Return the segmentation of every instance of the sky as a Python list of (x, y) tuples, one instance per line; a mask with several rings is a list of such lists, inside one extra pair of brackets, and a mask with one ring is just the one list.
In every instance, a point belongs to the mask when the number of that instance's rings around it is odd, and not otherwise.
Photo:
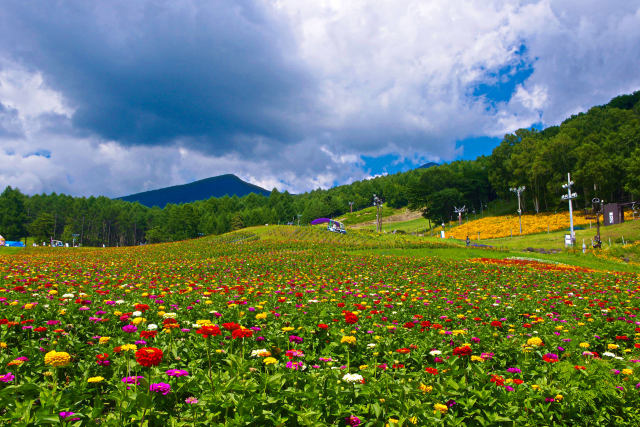
[(614, 96), (640, 90), (640, 0), (348, 0), (267, 0), (223, 2), (140, 0), (26, 2), (22, 0), (4, 0), (0, 12), (0, 190), (9, 185), (29, 194), (57, 192), (79, 196), (102, 195), (116, 197), (229, 173), (262, 187), (297, 193), (408, 170), (430, 161), (441, 163), (489, 154), (505, 135), (521, 128), (555, 126), (571, 115), (608, 102)]

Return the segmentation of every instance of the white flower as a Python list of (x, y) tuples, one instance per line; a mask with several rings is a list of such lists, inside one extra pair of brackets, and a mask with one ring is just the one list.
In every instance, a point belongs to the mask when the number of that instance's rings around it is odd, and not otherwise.
[(199, 329), (201, 326), (200, 324), (194, 323), (192, 325), (193, 328)]
[(269, 352), (265, 349), (257, 349), (251, 351), (251, 357), (256, 357), (261, 356)]
[(124, 303), (126, 302), (123, 300), (116, 300), (115, 303), (119, 305), (123, 304)]
[(371, 348), (373, 348), (377, 345), (374, 343), (370, 343), (366, 345), (368, 346), (366, 347)]
[(428, 353), (433, 356), (442, 354), (443, 353), (439, 350), (432, 350)]
[(153, 324), (149, 324), (148, 326), (148, 330), (152, 331), (157, 330), (158, 326), (159, 325)]
[(616, 357), (616, 355), (614, 353), (610, 352), (604, 352), (603, 351), (602, 356), (612, 357)]
[(62, 298), (69, 299), (74, 298), (74, 295), (71, 293), (67, 293), (62, 295)]
[(343, 381), (351, 383), (361, 382), (363, 379), (363, 377), (361, 375), (357, 374), (345, 374), (342, 379)]
[(168, 313), (164, 313), (162, 317), (165, 319), (170, 318), (175, 318), (177, 315), (177, 313), (173, 312), (166, 312)]
[(142, 312), (140, 311), (134, 311), (132, 314), (132, 316), (136, 317), (140, 317), (142, 314)]

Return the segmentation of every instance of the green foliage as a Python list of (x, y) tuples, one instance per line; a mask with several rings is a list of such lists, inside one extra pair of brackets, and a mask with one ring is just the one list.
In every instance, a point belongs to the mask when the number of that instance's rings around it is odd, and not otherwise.
[(24, 205), (24, 196), (18, 189), (12, 189), (9, 185), (0, 195), (0, 234), (4, 236), (6, 240), (18, 240), (26, 236), (26, 230), (24, 224), (25, 220)]

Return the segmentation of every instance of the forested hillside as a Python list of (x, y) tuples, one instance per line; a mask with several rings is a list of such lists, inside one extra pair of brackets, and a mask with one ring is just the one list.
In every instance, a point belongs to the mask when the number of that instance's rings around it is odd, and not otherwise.
[(571, 117), (559, 125), (540, 130), (522, 129), (506, 136), (490, 156), (484, 156), (472, 161), (462, 161), (356, 182), (326, 190), (315, 190), (304, 194), (294, 195), (274, 189), (269, 196), (250, 194), (242, 198), (228, 196), (179, 205), (169, 204), (162, 209), (146, 207), (140, 204), (99, 197), (82, 198), (56, 194), (27, 196), (8, 186), (0, 196), (0, 234), (12, 241), (28, 235), (39, 241), (47, 241), (51, 238), (71, 242), (74, 234), (83, 245), (132, 245), (140, 243), (179, 240), (209, 234), (218, 234), (247, 226), (290, 222), (304, 224), (315, 218), (337, 216), (349, 211), (351, 201), (355, 210), (371, 205), (373, 193), (393, 207), (409, 207), (423, 212), (424, 217), (436, 221), (449, 220), (454, 206), (466, 205), (469, 209), (479, 211), (484, 204), (497, 198), (513, 198), (508, 188), (523, 185), (528, 187), (523, 194), (524, 210), (530, 212), (566, 209), (566, 202), (561, 201), (562, 185), (570, 171), (578, 195), (577, 207), (588, 207), (593, 196), (610, 201), (626, 201), (640, 198), (640, 91), (633, 94), (616, 97), (608, 104)]

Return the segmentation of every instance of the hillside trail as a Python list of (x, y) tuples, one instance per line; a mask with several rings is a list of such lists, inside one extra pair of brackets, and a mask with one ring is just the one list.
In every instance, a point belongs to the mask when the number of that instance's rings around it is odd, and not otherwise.
[[(405, 209), (404, 211), (387, 217), (383, 217), (383, 222), (387, 225), (391, 223), (397, 223), (409, 221), (417, 219), (422, 218), (421, 213), (416, 211), (412, 211)], [(350, 225), (347, 227), (354, 229), (362, 228), (369, 226), (375, 226), (376, 222), (375, 220), (370, 220), (372, 221), (368, 221), (356, 224)]]

